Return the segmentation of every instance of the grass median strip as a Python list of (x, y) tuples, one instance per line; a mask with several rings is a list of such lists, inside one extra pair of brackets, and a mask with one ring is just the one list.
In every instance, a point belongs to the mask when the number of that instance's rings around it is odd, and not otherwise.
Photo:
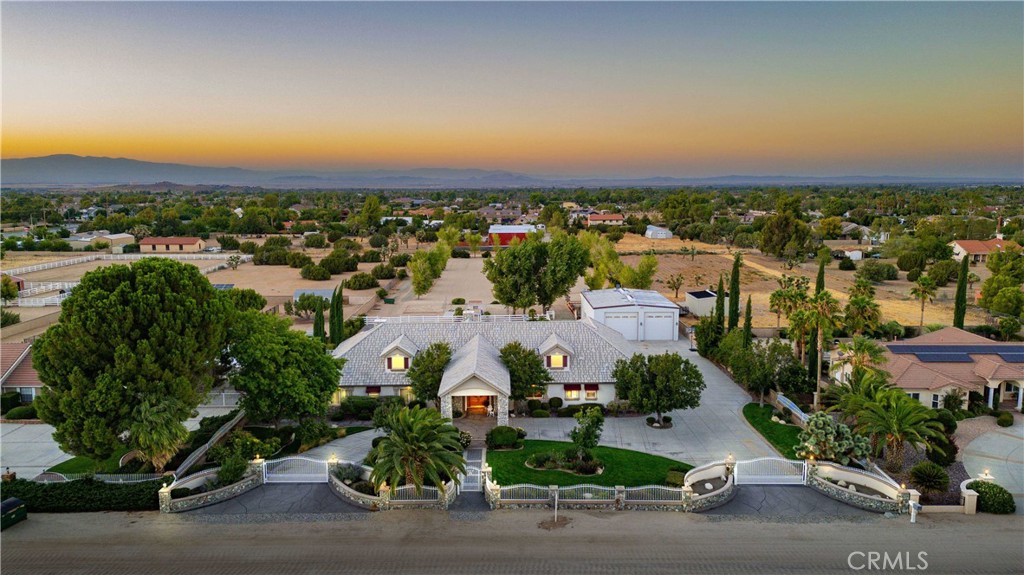
[(574, 445), (568, 442), (525, 440), (523, 449), (516, 451), (501, 451), (487, 450), (487, 462), (492, 467), (494, 480), (504, 486), (520, 483), (530, 483), (540, 485), (571, 485), (588, 483), (604, 486), (624, 486), (663, 485), (669, 469), (690, 470), (692, 465), (663, 457), (629, 450), (600, 446), (592, 450), (593, 456), (605, 465), (603, 474), (585, 476), (554, 470), (539, 470), (528, 468), (525, 464), (526, 459), (535, 453), (550, 452), (563, 452)]
[(771, 419), (774, 408), (769, 405), (760, 406), (756, 403), (749, 403), (743, 407), (743, 415), (750, 424), (754, 428), (787, 459), (797, 459), (795, 452), (795, 447), (799, 442), (798, 437), (801, 430), (798, 426), (775, 423)]

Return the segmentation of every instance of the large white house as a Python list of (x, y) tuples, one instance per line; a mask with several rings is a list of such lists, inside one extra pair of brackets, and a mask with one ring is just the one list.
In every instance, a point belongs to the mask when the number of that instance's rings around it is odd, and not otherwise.
[(560, 397), (566, 406), (585, 403), (606, 403), (615, 399), (613, 371), (615, 362), (633, 351), (631, 345), (617, 332), (589, 319), (574, 321), (515, 321), (481, 316), (453, 322), (451, 318), (390, 318), (353, 336), (339, 345), (332, 355), (345, 360), (336, 400), (353, 395), (414, 397), (406, 374), (420, 352), (435, 342), (446, 342), (452, 350), (452, 357), (444, 372), (439, 391), (443, 416), (451, 417), (454, 410), (465, 412), (484, 411), (488, 405), (495, 411), (498, 425), (507, 425), (509, 396), (511, 392), (509, 372), (500, 359), (500, 349), (509, 343), (518, 342), (528, 349), (533, 349), (542, 357), (553, 381), (539, 398)]
[(582, 293), (582, 317), (601, 323), (619, 332), (626, 340), (638, 341), (679, 340), (679, 306), (658, 292), (651, 290), (638, 290), (623, 288), (587, 291)]

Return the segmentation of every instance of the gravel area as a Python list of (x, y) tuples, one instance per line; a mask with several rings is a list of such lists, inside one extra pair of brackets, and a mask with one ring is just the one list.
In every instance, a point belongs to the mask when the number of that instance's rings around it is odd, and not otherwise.
[[(909, 445), (905, 447), (904, 466), (902, 472), (893, 477), (898, 481), (904, 482), (909, 485), (913, 484), (910, 474), (910, 469), (919, 462), (928, 460), (924, 449), (918, 450), (913, 449)], [(959, 489), (960, 483), (971, 477), (960, 459), (958, 451), (958, 460), (945, 469), (949, 476), (949, 485), (947, 493), (954, 493), (959, 494)], [(961, 452), (965, 444), (957, 437), (957, 445)]]

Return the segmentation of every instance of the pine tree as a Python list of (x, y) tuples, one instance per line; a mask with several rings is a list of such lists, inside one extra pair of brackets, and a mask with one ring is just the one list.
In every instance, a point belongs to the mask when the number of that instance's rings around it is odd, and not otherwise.
[(959, 272), (955, 296), (953, 326), (960, 329), (964, 329), (964, 322), (966, 313), (967, 287), (969, 273), (969, 266), (968, 257), (965, 256), (961, 262), (961, 267)]
[(728, 330), (731, 331), (737, 327), (739, 323), (740, 307), (740, 268), (742, 264), (742, 254), (738, 252), (734, 256), (733, 266), (730, 280), (729, 297), (729, 307)]
[(339, 284), (332, 296), (330, 304), (330, 318), (329, 316), (330, 328), (329, 335), (331, 344), (336, 345), (340, 344), (343, 339), (344, 324), (343, 309), (343, 286)]
[(724, 332), (725, 318), (725, 304), (724, 299), (725, 295), (724, 288), (724, 281), (722, 276), (720, 275), (716, 296), (715, 313), (715, 322), (719, 329), (720, 334)]
[(748, 299), (746, 304), (743, 327), (744, 345), (745, 348), (749, 348), (752, 342), (753, 337), (752, 330), (752, 307), (751, 296), (748, 295)]
[[(808, 374), (812, 381), (817, 381), (820, 376), (818, 362), (821, 352), (817, 345), (818, 335), (818, 329), (812, 329), (809, 337), (808, 356)], [(825, 273), (826, 259), (820, 258), (815, 287), (815, 296), (823, 292), (825, 288)]]
[(324, 314), (323, 305), (322, 303), (317, 306), (314, 318), (313, 329), (313, 337), (318, 340), (324, 342), (327, 340), (326, 336), (324, 322)]

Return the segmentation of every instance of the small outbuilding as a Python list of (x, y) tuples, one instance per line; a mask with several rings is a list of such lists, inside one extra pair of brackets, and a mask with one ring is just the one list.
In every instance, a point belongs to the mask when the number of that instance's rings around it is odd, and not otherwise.
[(631, 341), (655, 341), (678, 340), (679, 334), (679, 306), (658, 292), (651, 290), (638, 290), (622, 288), (587, 291), (582, 293), (582, 316), (607, 326), (622, 334), (625, 339)]
[(673, 236), (672, 232), (668, 229), (652, 225), (648, 225), (644, 236), (650, 239), (671, 239)]
[[(689, 292), (686, 293), (686, 305), (692, 315), (699, 317), (709, 316), (714, 314), (717, 295), (715, 291), (708, 289)], [(727, 292), (724, 297), (725, 301), (725, 307), (728, 308), (728, 300), (729, 296)]]

